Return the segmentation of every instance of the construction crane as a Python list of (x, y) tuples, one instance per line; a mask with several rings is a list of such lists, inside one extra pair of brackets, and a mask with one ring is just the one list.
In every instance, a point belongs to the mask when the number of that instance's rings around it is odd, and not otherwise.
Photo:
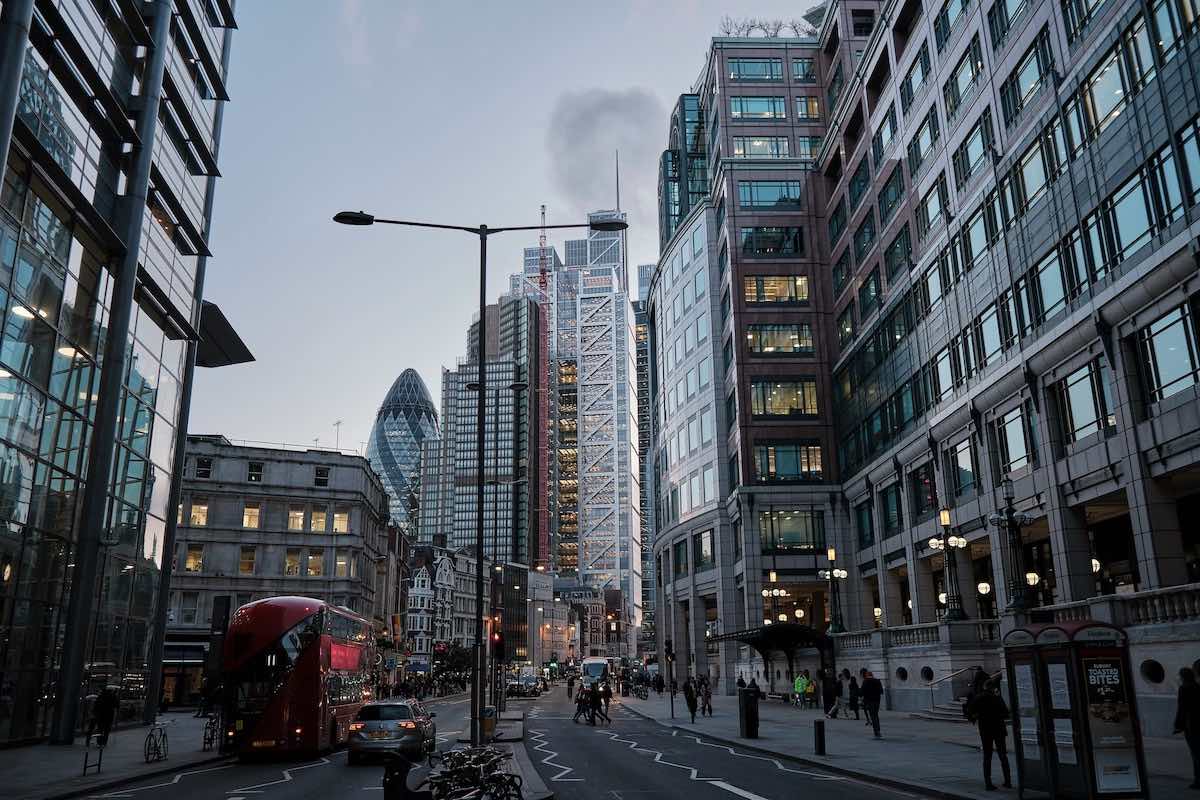
[(549, 386), (551, 377), (548, 330), (551, 312), (548, 288), (548, 270), (546, 222), (546, 206), (542, 203), (540, 211), (539, 254), (539, 284), (542, 319), (539, 328), (539, 359), (538, 456), (538, 468), (537, 483), (539, 495), (538, 516), (539, 563), (534, 566), (540, 571), (547, 571), (552, 563), (548, 552), (550, 543), (549, 495), (549, 461), (550, 455), (549, 430), (551, 423), (549, 412)]

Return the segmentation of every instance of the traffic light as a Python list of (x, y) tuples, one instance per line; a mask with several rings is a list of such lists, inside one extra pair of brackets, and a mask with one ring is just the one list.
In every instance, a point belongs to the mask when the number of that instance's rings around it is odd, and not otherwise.
[(492, 642), (494, 658), (498, 661), (504, 661), (504, 640), (503, 633), (499, 631), (492, 632)]

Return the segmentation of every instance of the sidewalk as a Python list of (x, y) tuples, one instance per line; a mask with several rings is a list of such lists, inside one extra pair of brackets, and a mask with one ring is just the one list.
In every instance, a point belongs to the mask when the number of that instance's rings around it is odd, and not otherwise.
[(144, 744), (148, 726), (126, 724), (114, 730), (105, 749), (101, 772), (82, 775), (85, 750), (82, 736), (71, 746), (31, 745), (0, 750), (0, 774), (4, 775), (4, 797), (25, 800), (48, 800), (98, 792), (112, 785), (222, 759), (216, 751), (202, 752), (204, 718), (195, 718), (192, 711), (169, 712), (159, 718), (168, 732), (168, 759), (146, 765), (144, 758)]
[[(701, 718), (692, 726), (681, 692), (676, 698), (674, 721), (670, 717), (669, 698), (665, 692), (661, 698), (652, 693), (649, 699), (621, 698), (623, 707), (651, 720), (731, 745), (758, 750), (803, 761), (878, 782), (942, 797), (982, 800), (1016, 796), (1016, 789), (988, 792), (983, 787), (980, 742), (975, 728), (971, 725), (913, 719), (905, 712), (881, 711), (882, 740), (875, 740), (864, 720), (825, 720), (826, 757), (813, 755), (813, 721), (824, 717), (819, 711), (795, 709), (776, 700), (760, 702), (760, 738), (751, 740), (738, 738), (736, 697), (714, 697), (714, 716)], [(1191, 780), (1191, 760), (1182, 736), (1175, 739), (1147, 738), (1144, 743), (1151, 796), (1158, 800), (1188, 800), (1199, 795), (1188, 787)], [(1009, 736), (1009, 752), (1014, 784), (1017, 780), (1015, 753)], [(998, 760), (993, 757), (993, 780), (998, 786), (1002, 779)]]

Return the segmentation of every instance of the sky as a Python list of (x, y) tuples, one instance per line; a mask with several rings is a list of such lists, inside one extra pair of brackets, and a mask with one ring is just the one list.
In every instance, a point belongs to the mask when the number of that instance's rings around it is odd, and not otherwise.
[[(251, 364), (197, 371), (189, 431), (264, 442), (364, 449), (376, 411), (396, 376), (409, 367), (416, 369), (440, 406), (440, 373), (464, 354), (467, 327), (478, 306), (478, 238), (465, 233), (381, 226), (349, 228), (330, 221), (339, 209), (365, 210), (378, 216), (461, 225), (536, 225), (544, 203), (550, 224), (585, 221), (587, 211), (616, 206), (614, 152), (620, 151), (622, 209), (629, 213), (629, 266), (657, 260), (657, 164), (668, 133), (668, 114), (702, 69), (709, 42), (726, 13), (789, 18), (810, 4), (761, 0), (752, 7), (706, 0), (646, 0), (635, 2), (410, 2), (406, 0), (241, 0), (237, 13), (222, 137), (205, 297), (219, 304), (257, 359)], [(500, 234), (488, 240), (489, 301), (507, 289), (507, 276), (521, 269), (522, 248), (537, 244), (536, 234)], [(549, 237), (552, 245), (582, 235)]]

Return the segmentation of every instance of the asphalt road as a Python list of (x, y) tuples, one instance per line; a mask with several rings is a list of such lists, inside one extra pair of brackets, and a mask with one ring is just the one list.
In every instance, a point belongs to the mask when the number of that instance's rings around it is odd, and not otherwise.
[(527, 752), (548, 786), (559, 800), (656, 800), (660, 798), (685, 798), (689, 800), (792, 800), (799, 797), (835, 800), (897, 800), (917, 795), (861, 782), (790, 762), (772, 760), (758, 754), (707, 741), (643, 719), (623, 709), (618, 702), (610, 707), (611, 724), (590, 725), (571, 722), (575, 707), (566, 697), (566, 688), (561, 686), (529, 705), (525, 728)]
[[(382, 800), (382, 765), (377, 762), (348, 766), (345, 749), (316, 759), (267, 763), (239, 763), (235, 761), (186, 769), (89, 796), (109, 800), (277, 800), (332, 798), (339, 800)], [(430, 700), (425, 706), (438, 714), (436, 719), (439, 750), (456, 747), (458, 735), (468, 728), (470, 704), (468, 696), (446, 701)]]

